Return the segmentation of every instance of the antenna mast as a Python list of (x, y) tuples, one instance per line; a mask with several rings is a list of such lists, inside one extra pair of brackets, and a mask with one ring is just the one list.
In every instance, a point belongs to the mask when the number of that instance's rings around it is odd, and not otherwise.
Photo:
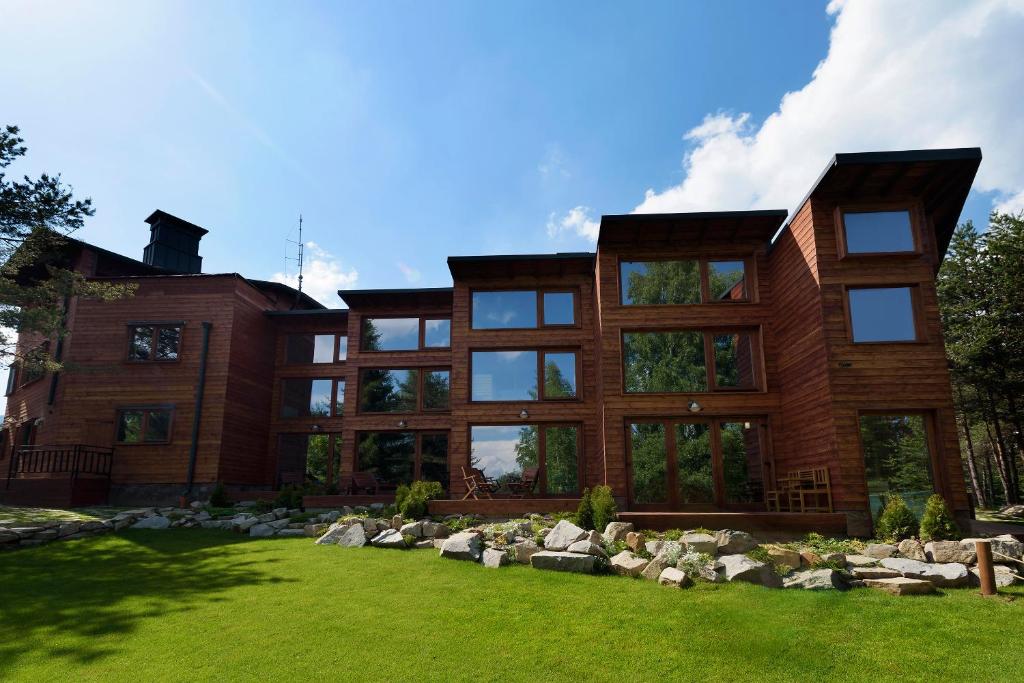
[(298, 254), (296, 259), (291, 259), (286, 256), (286, 261), (296, 260), (298, 265), (297, 288), (298, 295), (296, 303), (301, 300), (303, 280), (304, 243), (303, 236), (303, 218), (300, 212), (298, 223), (298, 241), (285, 240), (292, 244), (296, 244), (298, 248)]

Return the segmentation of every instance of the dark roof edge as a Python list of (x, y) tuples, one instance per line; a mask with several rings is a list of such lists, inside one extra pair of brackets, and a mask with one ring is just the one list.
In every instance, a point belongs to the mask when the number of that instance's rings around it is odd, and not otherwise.
[(322, 308), (324, 309), (294, 310), (286, 310), (282, 311), (276, 310), (271, 310), (265, 311), (265, 315), (273, 317), (315, 316), (319, 316), (345, 314), (346, 316), (349, 312), (349, 309), (334, 309)]
[(427, 294), (434, 293), (449, 293), (454, 291), (454, 287), (436, 287), (434, 288), (416, 288), (382, 289), (360, 289), (338, 290), (339, 296), (343, 297), (346, 295), (375, 295), (379, 294), (396, 295), (408, 294), (410, 295), (423, 293)]
[(718, 211), (700, 212), (664, 213), (626, 214), (609, 214), (601, 216), (602, 223), (605, 219), (615, 221), (622, 220), (626, 221), (645, 220), (698, 220), (718, 218), (744, 218), (749, 217), (784, 218), (788, 215), (788, 211), (784, 209), (768, 209), (766, 210)]
[(477, 255), (473, 256), (450, 256), (446, 259), (449, 264), (454, 263), (464, 263), (498, 261), (533, 260), (578, 260), (587, 259), (592, 260), (596, 258), (596, 253), (592, 252), (559, 252), (557, 253), (534, 254)]
[(179, 217), (159, 209), (155, 209), (145, 220), (145, 222), (151, 224), (161, 217), (165, 217), (173, 221), (184, 225), (197, 233), (201, 237), (209, 233), (209, 230)]

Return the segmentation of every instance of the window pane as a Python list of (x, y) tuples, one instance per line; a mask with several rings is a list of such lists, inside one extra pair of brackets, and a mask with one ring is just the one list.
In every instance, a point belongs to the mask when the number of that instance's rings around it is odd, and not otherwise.
[(630, 393), (653, 393), (703, 392), (707, 390), (707, 377), (705, 365), (703, 333), (695, 331), (628, 333), (624, 335), (623, 346), (626, 391)]
[(148, 411), (144, 440), (147, 442), (164, 442), (169, 440), (169, 435), (171, 415), (170, 411), (162, 410), (157, 410), (153, 411)]
[(286, 362), (292, 364), (307, 364), (313, 362), (314, 354), (314, 335), (308, 334), (289, 334), (286, 339)]
[(126, 411), (120, 413), (118, 426), (117, 441), (124, 443), (136, 443), (141, 441), (142, 437), (142, 425), (143, 413), (140, 411)]
[(701, 302), (699, 262), (695, 260), (683, 261), (652, 261), (648, 262), (622, 261), (620, 272), (622, 305), (651, 304), (693, 304)]
[(328, 416), (331, 405), (331, 389), (332, 381), (328, 379), (289, 378), (282, 381), (282, 396), (281, 417), (288, 417)]
[(758, 422), (721, 422), (720, 427), (725, 493), (725, 502), (730, 503), (759, 503), (764, 501), (763, 464)]
[(887, 341), (912, 341), (916, 339), (915, 323), (910, 287), (886, 288), (854, 289), (849, 290), (849, 300), (854, 342)]
[(537, 351), (502, 351), (498, 352), (472, 352), (472, 380), (471, 401), (513, 401), (537, 399)]
[(735, 333), (713, 336), (715, 360), (715, 379), (717, 387), (747, 389), (755, 388), (753, 369), (752, 341), (750, 333)]
[(666, 446), (664, 425), (660, 423), (636, 423), (630, 425), (633, 490), (633, 501), (640, 504), (659, 503), (668, 503)]
[(447, 492), (449, 485), (448, 452), (448, 434), (423, 434), (421, 438), (421, 463), (420, 480), (439, 482)]
[(277, 467), (277, 476), (278, 486), (293, 485), (300, 485), (304, 483), (307, 470), (307, 460), (308, 434), (281, 434), (278, 438)]
[(544, 325), (571, 325), (575, 323), (575, 317), (574, 294), (571, 292), (547, 292), (543, 293)]
[(844, 213), (843, 219), (846, 235), (846, 248), (848, 253), (870, 253), (909, 252), (914, 250), (913, 235), (908, 211), (885, 211), (881, 212), (858, 212)]
[(364, 320), (361, 346), (362, 350), (377, 351), (414, 350), (419, 349), (419, 318), (368, 318)]
[(561, 352), (557, 353), (544, 353), (544, 398), (548, 399), (563, 398), (571, 398), (576, 396), (576, 354), (572, 352)]
[(341, 335), (338, 339), (338, 355), (337, 360), (342, 361), (347, 360), (348, 339), (346, 335)]
[(314, 339), (313, 363), (329, 363), (333, 362), (334, 354), (334, 345), (335, 335), (321, 335), (317, 334)]
[(447, 319), (428, 319), (424, 321), (424, 345), (428, 348), (446, 348), (450, 347), (450, 331), (451, 321)]
[(133, 360), (149, 360), (152, 356), (152, 340), (154, 328), (150, 326), (131, 327), (131, 337), (129, 353), (129, 358)]
[(176, 360), (178, 356), (181, 329), (177, 327), (158, 327), (157, 338), (156, 360)]
[(305, 468), (304, 466), (305, 483), (314, 484), (320, 486), (326, 486), (328, 482), (328, 464), (330, 456), (330, 436), (326, 434), (312, 434), (306, 436)]
[(327, 379), (315, 379), (311, 381), (311, 395), (307, 413), (311, 416), (330, 416), (332, 381)]
[(537, 425), (525, 425), (521, 426), (471, 426), (471, 456), (470, 461), (473, 467), (483, 470), (485, 475), (503, 484), (508, 481), (521, 479), (523, 469), (539, 466), (539, 433)]
[(537, 326), (537, 293), (533, 291), (502, 291), (498, 292), (474, 292), (472, 296), (472, 328), (477, 329), (516, 328), (533, 328)]
[(925, 501), (934, 491), (925, 419), (924, 415), (861, 415), (860, 420), (860, 430), (871, 513), (876, 521), (884, 505), (887, 494), (897, 492), (920, 519), (923, 512)]
[(372, 432), (360, 434), (357, 457), (357, 472), (373, 472), (384, 484), (393, 487), (403, 484), (408, 484), (413, 481), (415, 453), (415, 434), (411, 432)]
[(346, 381), (344, 380), (336, 380), (336, 392), (334, 414), (336, 416), (343, 416), (344, 412), (345, 393)]
[(675, 426), (676, 453), (678, 472), (679, 504), (714, 504), (714, 488), (712, 470), (712, 457), (709, 425), (705, 423), (680, 423)]
[(423, 410), (445, 410), (449, 408), (450, 381), (450, 371), (446, 370), (425, 371), (423, 385)]
[(711, 301), (731, 301), (747, 299), (747, 291), (745, 279), (745, 265), (743, 261), (708, 261), (709, 290)]
[(547, 483), (546, 490), (547, 494), (576, 494), (578, 490), (578, 449), (577, 428), (570, 426), (563, 427), (548, 427), (545, 431), (545, 460)]
[(366, 369), (361, 372), (361, 392), (359, 410), (365, 412), (414, 412), (417, 407), (417, 395), (418, 371), (414, 369)]

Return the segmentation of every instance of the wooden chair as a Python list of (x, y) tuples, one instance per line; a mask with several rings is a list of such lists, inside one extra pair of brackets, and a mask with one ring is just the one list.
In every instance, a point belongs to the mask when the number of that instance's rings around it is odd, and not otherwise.
[(467, 488), (467, 492), (461, 500), (466, 500), (471, 496), (475, 499), (479, 499), (478, 493), (490, 499), (493, 498), (493, 493), (497, 491), (498, 486), (494, 480), (487, 478), (482, 471), (476, 468), (461, 466), (463, 480)]
[(382, 485), (373, 472), (353, 472), (351, 479), (351, 483), (349, 491), (353, 496), (361, 491), (371, 495), (377, 495)]
[(539, 476), (539, 467), (531, 467), (523, 470), (521, 477), (518, 481), (510, 481), (506, 483), (513, 497), (518, 498), (522, 498), (527, 495), (532, 495), (537, 483)]

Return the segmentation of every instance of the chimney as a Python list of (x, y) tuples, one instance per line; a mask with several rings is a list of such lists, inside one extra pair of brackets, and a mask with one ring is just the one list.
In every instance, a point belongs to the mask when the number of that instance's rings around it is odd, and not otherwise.
[(150, 243), (144, 249), (143, 261), (147, 264), (183, 274), (197, 274), (201, 272), (202, 258), (199, 254), (199, 241), (208, 231), (201, 227), (157, 209), (146, 219), (151, 231)]

